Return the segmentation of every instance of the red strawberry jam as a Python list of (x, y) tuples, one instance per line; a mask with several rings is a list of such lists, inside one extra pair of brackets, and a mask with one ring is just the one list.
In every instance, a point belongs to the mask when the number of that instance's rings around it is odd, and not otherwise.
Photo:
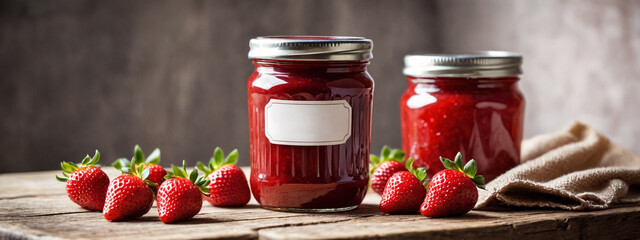
[[(366, 70), (372, 45), (370, 40), (358, 38), (306, 37), (272, 37), (252, 39), (250, 55), (256, 68), (247, 82), (248, 96), (251, 168), (250, 183), (253, 196), (264, 208), (283, 211), (328, 212), (349, 210), (359, 206), (367, 191), (373, 88), (373, 80)], [(281, 110), (275, 111), (274, 105)], [(304, 105), (311, 102), (315, 105)]]
[(429, 167), (428, 172), (430, 176), (444, 169), (438, 157), (451, 158), (461, 151), (464, 159), (475, 159), (478, 166), (478, 174), (483, 176), (489, 181), (520, 163), (520, 145), (522, 138), (525, 100), (517, 85), (519, 80), (521, 57), (512, 53), (498, 52), (482, 52), (477, 54), (461, 55), (409, 55), (405, 59), (408, 87), (401, 99), (402, 136), (403, 150), (407, 152), (407, 157), (414, 157), (416, 167)]

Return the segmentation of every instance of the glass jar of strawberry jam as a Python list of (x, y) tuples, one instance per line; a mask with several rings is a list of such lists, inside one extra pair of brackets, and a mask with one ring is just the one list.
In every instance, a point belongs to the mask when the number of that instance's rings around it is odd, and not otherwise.
[(367, 189), (373, 91), (374, 82), (367, 70), (373, 45), (371, 40), (357, 37), (334, 37), (293, 36), (289, 37), (259, 37), (251, 40), (249, 56), (256, 68), (247, 83), (250, 133), (250, 147), (251, 167), (250, 182), (253, 195), (262, 207), (273, 210), (307, 212), (334, 212), (354, 209), (362, 202)]
[(432, 176), (444, 168), (438, 157), (452, 158), (460, 151), (465, 159), (475, 159), (478, 165), (478, 173), (483, 175), (488, 182), (519, 163), (523, 126), (525, 100), (517, 85), (521, 71), (522, 56), (514, 53), (492, 51), (454, 55), (446, 54), (406, 55), (404, 73), (407, 77), (408, 86), (401, 99), (402, 146), (409, 156), (415, 158), (415, 166), (428, 167), (428, 174)]

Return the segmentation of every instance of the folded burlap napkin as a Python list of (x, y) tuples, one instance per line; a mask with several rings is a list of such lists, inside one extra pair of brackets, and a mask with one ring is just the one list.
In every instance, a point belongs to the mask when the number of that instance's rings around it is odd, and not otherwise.
[(564, 132), (537, 136), (522, 142), (521, 164), (498, 177), (487, 184), (486, 190), (480, 190), (479, 199), (475, 209), (487, 209), (503, 206), (536, 207), (547, 207), (571, 210), (584, 210), (603, 209), (617, 203), (640, 203), (640, 158), (632, 153), (614, 144), (590, 127), (581, 123), (575, 123)]

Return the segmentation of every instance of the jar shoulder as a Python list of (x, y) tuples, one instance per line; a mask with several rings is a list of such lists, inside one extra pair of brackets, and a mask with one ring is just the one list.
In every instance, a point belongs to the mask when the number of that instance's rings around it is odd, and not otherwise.
[(372, 89), (374, 85), (374, 80), (366, 71), (353, 73), (328, 73), (322, 74), (286, 73), (266, 73), (254, 71), (248, 80), (247, 85), (248, 92), (264, 93), (283, 92), (318, 91), (336, 89)]
[(497, 87), (472, 88), (468, 87), (464, 88), (439, 88), (433, 85), (423, 84), (425, 85), (418, 84), (414, 85), (410, 85), (404, 92), (401, 98), (401, 106), (404, 108), (414, 109), (427, 107), (450, 106), (467, 106), (476, 107), (484, 105), (492, 105), (493, 102), (512, 107), (518, 107), (524, 105), (525, 100), (524, 96), (517, 86), (517, 85)]

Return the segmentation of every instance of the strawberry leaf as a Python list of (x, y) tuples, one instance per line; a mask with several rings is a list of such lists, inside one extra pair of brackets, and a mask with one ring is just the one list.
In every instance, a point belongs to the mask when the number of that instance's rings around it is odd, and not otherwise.
[(123, 170), (121, 169), (130, 165), (130, 161), (128, 159), (124, 158), (119, 158), (117, 159), (112, 164), (112, 166), (119, 170)]
[(214, 166), (217, 168), (221, 166), (222, 166), (224, 159), (224, 154), (222, 150), (218, 147), (216, 147), (216, 148), (214, 151), (214, 157), (213, 155), (214, 161)]
[(68, 179), (66, 178), (60, 177), (56, 175), (56, 179), (61, 182), (67, 182)]
[(205, 167), (203, 163), (201, 162), (197, 162), (196, 167), (205, 174), (205, 176), (209, 174), (210, 173), (212, 172), (206, 167)]
[(237, 161), (238, 157), (238, 153), (237, 149), (235, 149), (230, 153), (229, 153), (225, 160), (223, 165), (228, 164), (230, 164), (235, 165)]
[(97, 162), (98, 164), (98, 162), (100, 158), (100, 154), (98, 150), (96, 150), (94, 155), (93, 158), (85, 165), (90, 166), (95, 165)]
[(145, 163), (153, 164), (157, 164), (160, 162), (160, 158), (161, 154), (159, 148), (157, 148), (146, 158)]
[(62, 172), (71, 173), (73, 172), (71, 167), (68, 163), (63, 161), (62, 163), (61, 161), (61, 169), (64, 171)]
[(477, 170), (477, 167), (475, 162), (472, 158), (464, 167), (464, 168), (463, 172), (469, 177), (473, 179), (476, 174)]
[(414, 169), (413, 164), (414, 160), (413, 157), (409, 157), (406, 162), (405, 167), (417, 178), (422, 182), (426, 177), (427, 175), (426, 168), (420, 168)]
[(208, 165), (209, 169), (212, 171), (214, 171), (216, 168), (215, 163), (215, 159), (212, 157), (210, 160), (209, 164)]
[(120, 169), (121, 171), (121, 173), (126, 174), (133, 174), (133, 171), (132, 173), (130, 167), (124, 167)]
[(395, 149), (391, 152), (390, 156), (391, 154), (390, 158), (397, 161), (402, 162), (405, 156), (405, 152), (401, 150), (397, 149)]
[(485, 181), (484, 177), (480, 175), (478, 175), (473, 178), (472, 179), (472, 180), (477, 187), (483, 189), (485, 189), (484, 183)]
[(443, 164), (446, 169), (450, 169), (457, 170), (455, 166), (455, 163), (452, 161), (446, 158), (440, 157), (440, 160)]
[(144, 162), (145, 158), (144, 154), (139, 145), (136, 145), (134, 148), (134, 159), (131, 161), (134, 163), (137, 165), (138, 165)]
[(92, 159), (88, 156), (90, 155), (86, 155), (86, 156), (81, 162), (81, 166), (84, 166), (88, 164), (91, 160)]
[(189, 176), (186, 169), (186, 162), (184, 159), (182, 162), (182, 168), (181, 170), (183, 177), (188, 179), (189, 177), (187, 176)]
[(203, 177), (201, 177), (197, 179), (194, 183), (194, 184), (198, 186), (203, 184), (205, 182), (205, 178)]
[(158, 184), (153, 182), (149, 180), (144, 180), (145, 183), (149, 186), (157, 186)]
[(382, 150), (380, 155), (381, 159), (386, 160), (384, 159), (389, 159), (389, 157), (391, 153), (391, 151), (388, 146), (384, 145), (386, 146), (383, 146)]
[(163, 178), (166, 180), (173, 178), (174, 176), (172, 172), (167, 172), (167, 173)]
[(411, 157), (408, 159), (407, 160), (405, 164), (405, 166), (410, 172), (413, 171), (413, 166), (412, 166), (414, 161), (413, 157)]
[(173, 175), (177, 177), (184, 177), (181, 172), (181, 169), (174, 165), (170, 166), (172, 167)]
[(74, 170), (80, 169), (79, 168), (79, 166), (72, 162), (68, 162), (68, 163), (73, 169)]
[(427, 175), (426, 168), (419, 168), (414, 171), (414, 175), (422, 182), (426, 177)]
[(146, 167), (138, 167), (141, 168), (145, 168), (142, 171), (140, 175), (141, 179), (146, 180), (148, 177), (150, 173), (150, 168)]
[(195, 169), (190, 173), (189, 178), (189, 179), (191, 182), (195, 182), (197, 179), (198, 175), (198, 171), (199, 170)]
[(456, 169), (460, 171), (463, 171), (463, 163), (462, 156), (460, 152), (458, 152), (455, 157), (454, 161)]
[(197, 185), (200, 190), (205, 196), (209, 196), (210, 190), (208, 187), (209, 180), (207, 180), (201, 185)]

